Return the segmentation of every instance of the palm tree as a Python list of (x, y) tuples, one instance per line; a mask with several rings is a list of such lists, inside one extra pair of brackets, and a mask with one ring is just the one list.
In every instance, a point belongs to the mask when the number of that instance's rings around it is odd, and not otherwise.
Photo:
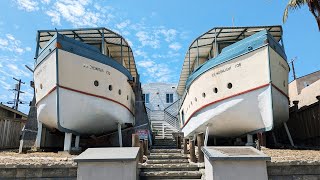
[(301, 7), (302, 6), (306, 4), (308, 5), (309, 9), (315, 18), (317, 22), (319, 30), (320, 32), (320, 0), (289, 0), (289, 1), (285, 9), (283, 16), (283, 22), (287, 22), (286, 21), (288, 17), (288, 14), (289, 10), (294, 10)]

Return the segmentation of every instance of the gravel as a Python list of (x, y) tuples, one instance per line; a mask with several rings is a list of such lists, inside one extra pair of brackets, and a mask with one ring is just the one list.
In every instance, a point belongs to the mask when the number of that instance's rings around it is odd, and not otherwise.
[(271, 162), (290, 162), (294, 161), (299, 162), (311, 162), (309, 163), (316, 162), (320, 162), (320, 150), (301, 150), (281, 149), (274, 149), (262, 148), (262, 152), (263, 152), (269, 156), (271, 157)]
[(20, 154), (15, 152), (5, 151), (4, 152), (0, 152), (0, 167), (3, 166), (7, 167), (28, 166), (32, 165), (35, 166), (55, 166), (53, 167), (60, 166), (76, 166), (76, 164), (73, 160), (73, 158), (77, 156), (64, 153), (43, 152), (37, 152), (24, 154)]
[[(2, 151), (0, 154), (0, 166), (10, 167), (25, 166), (31, 165), (38, 166), (77, 166), (73, 159), (77, 155), (72, 155), (65, 153), (43, 152), (36, 152), (24, 154), (20, 154), (16, 152), (12, 151)], [(290, 162), (315, 163), (320, 164), (320, 150), (301, 150), (279, 149), (274, 149), (262, 148), (262, 152), (266, 154), (271, 157), (271, 162), (277, 163)]]

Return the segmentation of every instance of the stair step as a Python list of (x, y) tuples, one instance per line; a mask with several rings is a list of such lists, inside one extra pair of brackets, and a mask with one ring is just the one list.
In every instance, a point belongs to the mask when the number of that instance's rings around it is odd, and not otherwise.
[(150, 148), (155, 149), (175, 149), (177, 148), (176, 144), (175, 146), (169, 146), (165, 145), (167, 146), (155, 145), (157, 146), (154, 145)]
[(201, 172), (197, 171), (152, 171), (148, 172), (140, 172), (140, 177), (144, 178), (145, 179), (151, 179), (151, 177), (155, 179), (157, 178), (160, 179), (200, 179), (202, 175)]
[(148, 159), (187, 159), (188, 157), (187, 155), (181, 154), (165, 154), (161, 155), (150, 155), (149, 154)]
[(159, 171), (198, 171), (199, 169), (199, 167), (198, 166), (194, 164), (183, 163), (179, 164), (181, 163), (177, 164), (144, 164), (140, 166), (141, 172)]
[(151, 149), (150, 152), (153, 153), (181, 153), (182, 150), (180, 149)]
[(147, 164), (169, 164), (184, 163), (189, 163), (188, 159), (150, 159), (152, 160), (147, 160)]

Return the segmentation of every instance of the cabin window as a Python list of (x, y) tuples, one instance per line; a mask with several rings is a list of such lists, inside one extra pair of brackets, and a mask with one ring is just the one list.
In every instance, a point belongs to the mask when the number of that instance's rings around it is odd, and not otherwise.
[(108, 85), (110, 86), (108, 87), (109, 91), (112, 91), (112, 85)]
[(148, 94), (143, 94), (143, 101), (146, 103), (150, 103), (149, 98), (150, 94), (149, 96), (149, 92)]
[(216, 88), (213, 89), (214, 93), (218, 93), (218, 89)]
[(129, 100), (129, 96), (127, 94), (127, 100)]
[(232, 87), (232, 83), (228, 83), (227, 87), (229, 88), (227, 89), (231, 89)]
[(95, 79), (94, 84), (96, 87), (99, 86), (99, 82), (96, 80)]
[(40, 83), (40, 89), (44, 88), (43, 87), (42, 83), (41, 85)]
[(286, 81), (283, 81), (283, 86), (286, 87)]
[(202, 97), (205, 98), (206, 97), (206, 93), (202, 93)]
[(121, 89), (119, 89), (118, 92), (119, 95), (121, 95)]
[(166, 103), (173, 103), (173, 94), (166, 94)]
[(197, 102), (197, 98), (195, 96), (195, 102)]

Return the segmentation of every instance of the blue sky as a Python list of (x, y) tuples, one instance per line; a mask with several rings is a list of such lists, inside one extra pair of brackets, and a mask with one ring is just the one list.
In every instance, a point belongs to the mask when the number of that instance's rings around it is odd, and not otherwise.
[[(152, 82), (170, 82), (177, 83), (178, 81), (184, 56), (188, 47), (193, 40), (203, 33), (216, 26), (232, 26), (232, 17), (236, 26), (271, 25), (282, 24), (282, 16), (287, 0), (256, 0), (238, 1), (234, 0), (228, 1), (206, 0), (191, 1), (187, 0), (176, 0), (172, 1), (166, 0), (137, 0), (133, 1), (127, 0), (94, 0), (0, 0), (0, 15), (0, 102), (6, 102), (12, 100), (14, 96), (11, 90), (15, 82), (12, 77), (20, 78), (26, 83), (22, 90), (26, 92), (21, 99), (25, 101), (30, 101), (33, 95), (29, 83), (33, 76), (23, 65), (33, 66), (35, 47), (36, 31), (40, 29), (58, 29), (103, 26), (120, 33), (129, 41), (133, 49), (138, 70), (141, 75), (143, 83)], [(284, 42), (288, 59), (298, 56), (295, 67), (298, 77), (320, 69), (319, 56), (320, 35), (314, 19), (305, 5), (303, 8), (290, 13), (287, 23), (283, 24), (284, 32)], [(20, 105), (20, 111), (28, 112), (28, 105)]]

